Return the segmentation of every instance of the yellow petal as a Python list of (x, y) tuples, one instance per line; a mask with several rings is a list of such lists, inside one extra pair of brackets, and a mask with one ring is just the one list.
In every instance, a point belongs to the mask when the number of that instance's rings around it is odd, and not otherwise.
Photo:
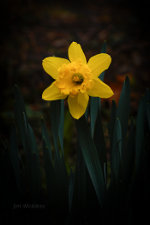
[(58, 76), (58, 70), (63, 64), (67, 64), (70, 63), (69, 60), (65, 59), (66, 58), (52, 57), (49, 57), (45, 58), (42, 62), (43, 67), (46, 72), (53, 78), (56, 79)]
[(92, 72), (94, 78), (97, 78), (101, 73), (107, 69), (108, 69), (109, 66), (111, 62), (111, 57), (107, 54), (105, 53), (101, 53), (101, 54), (96, 55), (90, 58), (88, 62), (88, 65)]
[(55, 81), (47, 88), (46, 88), (42, 94), (42, 99), (49, 101), (54, 100), (65, 99), (66, 97), (66, 95), (61, 94), (60, 90), (56, 87), (55, 82)]
[(93, 79), (93, 85), (92, 89), (88, 90), (88, 92), (89, 96), (96, 97), (104, 98), (108, 98), (112, 96), (114, 94), (111, 88), (106, 84), (98, 78), (97, 79)]
[(74, 97), (69, 96), (68, 99), (69, 110), (73, 118), (74, 117), (75, 119), (79, 119), (85, 112), (88, 104), (89, 98), (89, 96), (85, 93), (81, 94), (83, 93), (80, 93)]
[(81, 44), (75, 43), (77, 42), (72, 42), (69, 47), (68, 50), (68, 55), (69, 59), (71, 62), (79, 60), (83, 63), (87, 63), (85, 55), (80, 45)]

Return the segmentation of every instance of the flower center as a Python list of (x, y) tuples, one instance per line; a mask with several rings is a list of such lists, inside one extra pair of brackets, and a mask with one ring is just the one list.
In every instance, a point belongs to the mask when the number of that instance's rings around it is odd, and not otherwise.
[(92, 87), (92, 78), (91, 72), (87, 64), (83, 64), (79, 61), (75, 62), (72, 62), (68, 64), (64, 64), (58, 69), (59, 75), (56, 81), (55, 80), (55, 84), (59, 89), (62, 94), (74, 96), (78, 94), (79, 93), (84, 93)]
[(82, 83), (84, 80), (84, 78), (82, 74), (80, 73), (74, 73), (72, 77), (72, 81), (77, 84), (82, 84)]

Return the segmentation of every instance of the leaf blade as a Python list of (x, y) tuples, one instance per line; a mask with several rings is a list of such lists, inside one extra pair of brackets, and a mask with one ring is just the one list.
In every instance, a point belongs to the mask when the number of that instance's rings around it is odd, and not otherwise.
[(129, 79), (127, 76), (124, 82), (120, 97), (118, 106), (117, 111), (117, 116), (119, 119), (121, 124), (122, 130), (122, 135), (124, 139), (127, 133), (128, 123), (129, 114), (130, 110), (130, 84)]
[(100, 204), (101, 206), (103, 203), (103, 202), (105, 191), (105, 186), (103, 174), (99, 159), (97, 151), (91, 136), (90, 133), (87, 123), (84, 117), (83, 117), (76, 121), (77, 126), (78, 136), (82, 154), (88, 171), (92, 182)]
[(112, 147), (111, 154), (112, 172), (113, 176), (116, 181), (118, 180), (120, 165), (120, 161), (122, 153), (122, 131), (121, 124), (119, 118), (117, 118), (115, 122), (113, 134)]

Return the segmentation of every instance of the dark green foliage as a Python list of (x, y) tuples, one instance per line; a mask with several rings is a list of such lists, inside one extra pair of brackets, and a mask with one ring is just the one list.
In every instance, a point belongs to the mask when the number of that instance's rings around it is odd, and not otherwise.
[(59, 134), (59, 139), (62, 151), (63, 153), (63, 145), (64, 131), (64, 100), (61, 100), (60, 107), (60, 116), (59, 125), (58, 136)]
[(21, 179), (20, 175), (21, 177), (20, 164), (20, 158), (18, 149), (18, 145), (17, 141), (16, 130), (14, 126), (11, 131), (10, 140), (10, 158), (13, 168), (16, 180), (16, 184), (17, 184), (18, 191), (21, 191)]
[(117, 116), (120, 120), (121, 125), (122, 129), (122, 134), (124, 138), (126, 137), (128, 125), (128, 121), (130, 109), (130, 88), (129, 79), (130, 78), (126, 77), (121, 93), (118, 106), (117, 111)]
[[(109, 151), (106, 147), (103, 125), (100, 110), (100, 99), (91, 100), (90, 105), (90, 114), (82, 117), (76, 121), (77, 135), (77, 157), (75, 169), (66, 170), (63, 147), (64, 112), (64, 101), (60, 101), (52, 102), (50, 107), (51, 129), (53, 142), (51, 142), (49, 132), (43, 118), (41, 121), (41, 132), (42, 148), (39, 147), (33, 130), (28, 119), (23, 100), (18, 87), (15, 87), (15, 124), (13, 124), (10, 135), (10, 143), (9, 150), (4, 148), (1, 152), (0, 163), (0, 172), (2, 182), (0, 191), (3, 208), (8, 208), (12, 209), (14, 204), (23, 204), (27, 203), (34, 204), (44, 204), (45, 209), (42, 219), (48, 218), (50, 224), (68, 224), (92, 224), (94, 220), (98, 224), (112, 224), (117, 225), (136, 224), (136, 219), (142, 224), (146, 224), (147, 220), (147, 206), (150, 197), (149, 190), (148, 166), (149, 162), (150, 130), (150, 94), (148, 90), (141, 100), (139, 106), (136, 121), (132, 117), (128, 125), (130, 100), (129, 89), (129, 79), (126, 77), (121, 94), (118, 107), (113, 100), (112, 107), (108, 128), (109, 132), (110, 146)], [(37, 218), (36, 224), (40, 224)], [(90, 124), (88, 118), (90, 115)]]
[(115, 101), (113, 99), (112, 103), (112, 107), (111, 111), (110, 120), (108, 125), (108, 129), (110, 138), (110, 143), (112, 147), (112, 143), (113, 133), (114, 127), (116, 118), (116, 114), (117, 108)]
[(138, 170), (140, 165), (141, 159), (143, 152), (143, 148), (145, 148), (145, 138), (146, 140), (145, 131), (148, 129), (149, 125), (149, 113), (150, 95), (148, 90), (146, 94), (146, 95), (142, 97), (142, 98), (139, 105), (137, 117), (136, 122), (136, 134), (135, 151), (135, 159), (136, 169)]
[[(59, 99), (58, 101), (52, 101), (51, 104), (50, 109), (52, 110), (50, 110), (51, 126), (52, 129), (51, 129), (53, 137), (54, 144), (56, 151), (56, 156), (58, 159), (59, 155), (59, 150), (58, 143), (59, 137), (62, 137), (60, 143), (61, 141), (61, 147), (63, 147), (63, 140), (62, 142), (63, 135), (62, 130), (63, 132), (63, 117), (64, 119), (63, 107), (62, 103)], [(63, 149), (62, 150), (63, 152)]]
[(34, 201), (39, 197), (41, 189), (41, 176), (40, 165), (38, 149), (33, 131), (28, 121), (26, 114), (24, 103), (19, 91), (18, 87), (15, 87), (15, 97), (16, 95), (15, 101), (16, 99), (15, 106), (15, 114), (18, 131), (21, 136), (21, 140), (23, 148), (24, 148), (24, 152), (26, 159), (26, 165), (24, 169), (25, 177), (25, 178), (27, 182), (26, 184), (22, 184), (25, 188), (24, 192), (29, 193), (30, 198)]
[(94, 213), (95, 215), (95, 219), (99, 219), (99, 217), (96, 217), (96, 215), (99, 215), (100, 211), (100, 207), (96, 193), (89, 174), (84, 160), (82, 154), (80, 147), (78, 147), (77, 156), (76, 168), (75, 173), (71, 172), (70, 177), (70, 191), (69, 191), (71, 198), (70, 205), (70, 209), (69, 224), (84, 224), (87, 220), (89, 224), (93, 222), (93, 217)]
[(103, 205), (103, 202), (105, 194), (105, 187), (104, 178), (101, 165), (100, 162), (97, 150), (93, 141), (91, 137), (89, 129), (86, 121), (84, 117), (81, 118), (81, 119), (77, 121), (77, 130), (79, 138), (79, 142), (81, 147), (81, 151), (88, 171), (91, 179), (100, 204)]
[[(53, 104), (51, 104), (51, 112), (50, 110), (51, 116), (51, 124), (53, 131), (53, 137), (55, 150), (55, 154), (52, 154), (52, 146), (49, 139), (48, 135), (48, 131), (44, 122), (43, 120), (42, 122), (42, 126), (43, 148), (43, 155), (44, 165), (46, 176), (46, 182), (48, 199), (48, 207), (51, 208), (53, 213), (57, 211), (60, 213), (66, 213), (69, 207), (68, 204), (68, 177), (65, 165), (64, 156), (59, 150), (59, 142), (58, 144), (59, 139), (58, 138), (60, 134), (62, 136), (61, 138), (63, 142), (63, 129), (64, 102), (58, 101), (57, 102), (53, 102)], [(63, 150), (62, 147), (62, 143), (61, 146), (61, 150)], [(56, 126), (55, 128), (55, 124), (56, 122)]]
[(121, 167), (123, 179), (128, 183), (131, 182), (131, 178), (133, 175), (134, 164), (135, 162), (134, 163), (135, 151), (135, 128), (133, 120), (131, 122), (130, 129), (128, 133), (128, 137), (127, 142), (124, 148), (123, 148), (121, 160)]
[(100, 111), (99, 110), (95, 126), (94, 138), (94, 142), (97, 150), (98, 151), (99, 159), (100, 160), (102, 169), (104, 174), (105, 182), (106, 182), (107, 177), (106, 179), (105, 175), (107, 174), (105, 174), (107, 166), (106, 151), (105, 141), (103, 129), (102, 124)]
[(119, 118), (116, 118), (116, 120), (114, 126), (113, 134), (112, 145), (111, 158), (111, 162), (112, 176), (115, 181), (117, 181), (119, 176), (120, 165), (122, 156), (122, 133), (121, 126)]
[(90, 100), (90, 113), (91, 127), (91, 133), (93, 138), (94, 132), (96, 119), (98, 114), (100, 103), (100, 99), (96, 97), (94, 98), (95, 97), (91, 97)]
[(47, 157), (49, 161), (48, 163), (48, 165), (50, 161), (52, 164), (52, 153), (50, 140), (49, 136), (48, 131), (44, 122), (44, 120), (42, 120), (42, 135), (44, 147), (44, 149), (48, 149), (46, 150), (48, 153), (47, 152), (48, 156), (49, 157)]

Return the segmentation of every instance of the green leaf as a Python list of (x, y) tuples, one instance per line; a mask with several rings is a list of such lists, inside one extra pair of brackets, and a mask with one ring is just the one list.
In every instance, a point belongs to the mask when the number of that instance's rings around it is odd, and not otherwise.
[(122, 133), (121, 124), (119, 118), (117, 118), (115, 122), (113, 134), (112, 146), (111, 155), (111, 160), (112, 172), (113, 178), (117, 181), (119, 175), (120, 163), (122, 151)]
[(27, 127), (28, 125), (28, 133), (29, 143), (28, 144), (30, 145), (31, 153), (36, 154), (38, 158), (38, 150), (36, 141), (34, 133), (32, 128), (30, 124), (28, 123)]
[(102, 167), (103, 172), (104, 170), (104, 166), (106, 170), (106, 162), (107, 164), (106, 155), (106, 149), (104, 135), (102, 124), (100, 112), (99, 111), (97, 118), (95, 126), (94, 138), (94, 142), (97, 150), (98, 151), (99, 159), (101, 163)]
[(121, 164), (122, 164), (122, 168), (123, 176), (124, 181), (128, 184), (131, 180), (131, 178), (133, 174), (134, 161), (135, 153), (135, 127), (133, 119), (132, 118), (130, 128), (128, 136), (127, 142), (124, 148), (123, 148)]
[(54, 144), (56, 157), (59, 158), (59, 154), (58, 139), (59, 135), (58, 137), (59, 130), (60, 114), (60, 102), (59, 100), (57, 101), (52, 101), (50, 106), (50, 110), (51, 126), (51, 130), (53, 137)]
[(90, 104), (88, 104), (88, 105), (85, 112), (85, 116), (88, 121), (89, 114), (90, 108), (89, 110), (90, 105), (89, 107)]
[(39, 159), (38, 155), (34, 153), (35, 154), (31, 154), (31, 169), (30, 174), (31, 178), (30, 182), (31, 180), (31, 187), (30, 185), (31, 190), (30, 191), (32, 199), (36, 200), (37, 201), (39, 197), (40, 199), (41, 187), (42, 189), (41, 184), (42, 186), (41, 179), (41, 173), (40, 168)]
[(68, 209), (68, 177), (65, 164), (64, 157), (60, 155), (58, 159), (56, 156), (54, 165), (55, 181), (56, 182), (55, 185), (56, 189), (55, 196), (55, 201), (56, 207), (57, 209), (59, 204), (59, 209), (65, 211), (65, 213)]
[[(15, 116), (18, 129), (21, 139), (23, 147), (25, 152), (26, 162), (25, 170), (26, 178), (27, 185), (29, 190), (31, 199), (38, 199), (41, 188), (41, 179), (40, 166), (38, 149), (33, 131), (28, 121), (26, 113), (23, 99), (19, 89), (16, 85), (15, 87)], [(24, 189), (24, 191), (28, 191), (25, 188)]]
[(19, 88), (16, 84), (14, 88), (14, 90), (15, 97), (16, 103), (17, 103), (20, 110), (20, 112), (25, 112), (26, 113), (24, 102), (24, 101)]
[[(62, 208), (66, 209), (68, 204), (68, 197), (67, 193), (68, 189), (68, 178), (65, 163), (64, 158), (63, 145), (64, 125), (64, 101), (57, 100), (59, 101), (52, 101), (50, 107), (51, 128), (51, 130), (53, 137), (55, 150), (54, 161), (54, 170), (55, 178), (54, 182), (55, 186), (55, 202), (59, 202), (59, 206), (62, 206)], [(58, 141), (60, 140), (61, 150), (62, 148), (62, 154), (60, 154), (59, 149), (59, 145)]]
[(87, 186), (86, 173), (86, 169), (85, 164), (84, 162), (80, 151), (78, 151), (78, 153), (76, 167), (74, 181), (74, 189), (73, 194), (71, 211), (82, 212), (85, 208), (87, 205)]
[(99, 107), (100, 99), (97, 97), (91, 97), (90, 100), (90, 114), (91, 122), (90, 120), (91, 124), (91, 132), (93, 138), (94, 132), (95, 124), (99, 109)]
[(14, 90), (15, 98), (15, 119), (19, 133), (18, 131), (18, 135), (19, 135), (23, 145), (24, 149), (26, 148), (25, 132), (24, 121), (24, 113), (26, 117), (26, 112), (24, 102), (22, 96), (20, 92), (20, 90), (16, 84)]
[(64, 101), (58, 100), (56, 101), (52, 101), (50, 107), (51, 126), (51, 129), (53, 137), (55, 150), (56, 156), (57, 157), (59, 158), (59, 149), (58, 140), (60, 140), (61, 150), (62, 148), (62, 154), (64, 154), (63, 149), (63, 142), (64, 126)]
[(84, 117), (81, 117), (77, 122), (76, 120), (78, 136), (82, 154), (88, 171), (98, 199), (98, 200), (101, 206), (103, 203), (105, 192), (105, 185), (104, 180), (103, 173), (99, 159), (98, 153), (91, 136), (90, 133), (88, 125)]
[(16, 131), (15, 127), (13, 127), (11, 131), (10, 142), (10, 158), (13, 168), (16, 180), (17, 187), (19, 192), (21, 192), (21, 176), (19, 175), (21, 175), (20, 171), (21, 173), (20, 168), (20, 158), (18, 148), (17, 140)]
[(50, 139), (48, 133), (48, 131), (45, 124), (43, 118), (42, 121), (42, 136), (45, 146), (46, 150), (47, 149), (49, 155), (48, 159), (49, 157), (52, 162), (52, 155), (51, 146)]
[(113, 99), (112, 103), (112, 107), (111, 112), (110, 121), (108, 125), (109, 134), (110, 138), (110, 143), (112, 147), (113, 132), (116, 119), (116, 113), (117, 109), (115, 101)]
[(47, 192), (47, 196), (48, 208), (50, 208), (51, 222), (54, 219), (55, 222), (60, 219), (59, 217), (55, 218), (56, 215), (61, 215), (61, 221), (63, 221), (66, 216), (66, 212), (68, 212), (68, 183), (66, 171), (64, 167), (64, 162), (62, 156), (59, 156), (59, 158), (56, 157), (55, 159), (55, 163), (52, 162), (49, 150), (47, 145), (47, 141), (44, 137), (43, 139), (43, 152), (44, 166), (46, 177)]
[(38, 150), (35, 137), (33, 132), (32, 128), (28, 122), (26, 117), (24, 113), (25, 132), (26, 138), (26, 148), (27, 166), (27, 178), (29, 182), (31, 198), (35, 200), (38, 198), (41, 190), (41, 178), (40, 163)]
[(64, 132), (64, 100), (61, 100), (60, 103), (60, 115), (59, 130), (58, 130), (60, 145), (63, 153), (63, 146)]
[(129, 79), (130, 78), (126, 77), (125, 82), (124, 82), (120, 97), (118, 106), (117, 111), (117, 116), (119, 119), (121, 124), (122, 130), (122, 137), (125, 138), (127, 133), (128, 123), (129, 114), (130, 110), (130, 86)]
[(54, 169), (51, 156), (51, 152), (47, 144), (47, 141), (44, 135), (44, 129), (43, 131), (43, 154), (44, 166), (46, 177), (47, 194), (48, 197), (47, 202), (48, 200), (48, 205), (51, 207), (49, 208), (53, 207), (53, 206), (55, 202), (55, 195), (58, 194), (54, 192), (56, 192), (55, 175)]
[[(71, 194), (72, 194), (73, 191), (73, 196), (71, 195), (72, 199), (72, 203), (70, 209), (71, 214), (75, 214), (78, 213), (82, 216), (86, 211), (86, 213), (89, 212), (91, 213), (93, 209), (93, 207), (99, 206), (99, 205), (94, 187), (91, 181), (91, 179), (87, 170), (80, 147), (78, 145), (77, 154), (77, 158), (76, 165), (75, 174), (73, 174), (73, 188)], [(72, 218), (73, 220), (75, 219), (73, 218)]]
[(139, 106), (137, 115), (136, 124), (136, 130), (135, 145), (135, 149), (136, 153), (135, 154), (135, 158), (136, 170), (138, 170), (140, 164), (142, 153), (144, 141), (144, 137), (145, 133), (144, 135), (145, 119), (145, 109), (146, 111), (145, 106), (146, 106), (145, 99), (145, 95), (141, 100)]

